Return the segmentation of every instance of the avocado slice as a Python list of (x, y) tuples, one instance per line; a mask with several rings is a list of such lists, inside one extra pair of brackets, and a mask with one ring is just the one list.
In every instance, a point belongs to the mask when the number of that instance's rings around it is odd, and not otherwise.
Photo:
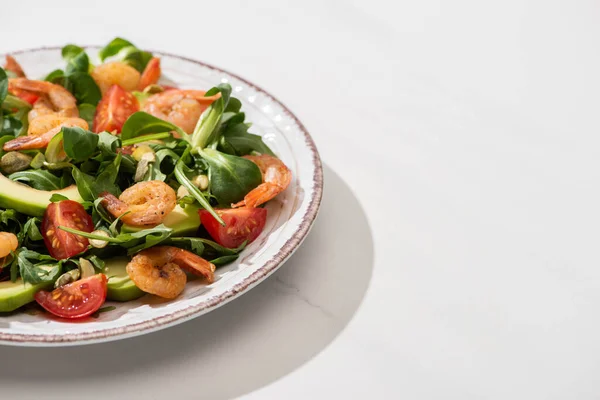
[(126, 266), (129, 261), (129, 259), (125, 257), (117, 257), (111, 259), (105, 260), (105, 274), (108, 278), (107, 289), (107, 299), (122, 302), (133, 300), (142, 296), (146, 293), (138, 288), (129, 277), (126, 271)]
[(32, 216), (42, 216), (50, 202), (50, 197), (54, 194), (60, 194), (70, 199), (81, 203), (83, 201), (75, 185), (70, 186), (61, 190), (49, 191), (38, 190), (21, 183), (15, 182), (0, 174), (0, 208), (12, 208), (21, 213)]
[(15, 310), (24, 305), (34, 301), (34, 294), (41, 290), (51, 289), (53, 285), (53, 282), (45, 282), (33, 285), (29, 283), (25, 283), (22, 279), (18, 278), (15, 282), (8, 281), (4, 282), (0, 282), (0, 312), (10, 312)]
[[(184, 208), (177, 205), (174, 210), (165, 217), (163, 224), (173, 230), (173, 236), (185, 236), (194, 234), (200, 226), (199, 207), (194, 205), (188, 205)], [(122, 225), (123, 232), (136, 232), (147, 228), (146, 227), (142, 227), (127, 225)]]

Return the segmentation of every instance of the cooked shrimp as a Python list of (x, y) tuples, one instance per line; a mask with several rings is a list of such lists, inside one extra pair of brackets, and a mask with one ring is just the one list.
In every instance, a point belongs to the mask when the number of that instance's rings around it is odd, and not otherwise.
[(142, 110), (156, 117), (170, 122), (178, 126), (188, 134), (192, 133), (203, 111), (214, 101), (220, 97), (220, 93), (216, 95), (205, 97), (205, 92), (198, 90), (184, 90), (174, 89), (155, 94), (149, 97), (143, 105)]
[(55, 113), (53, 108), (48, 99), (42, 97), (37, 100), (33, 105), (32, 109), (28, 112), (28, 121), (31, 122), (37, 118), (42, 116), (49, 115), (54, 115)]
[(160, 58), (154, 57), (149, 61), (144, 70), (141, 76), (138, 86), (138, 90), (144, 90), (148, 86), (157, 83), (161, 75)]
[(11, 72), (17, 76), (18, 77), (25, 78), (25, 74), (22, 68), (15, 58), (9, 55), (6, 55), (6, 63), (4, 67), (4, 69)]
[(3, 258), (9, 255), (13, 251), (15, 251), (18, 247), (18, 241), (17, 236), (12, 233), (6, 232), (0, 232), (0, 258)]
[(129, 65), (122, 62), (110, 62), (95, 67), (90, 74), (99, 87), (103, 95), (114, 84), (118, 85), (126, 91), (130, 91), (134, 90), (138, 87), (141, 75), (136, 69)]
[(184, 289), (187, 279), (186, 275), (182, 269), (205, 278), (208, 283), (213, 283), (214, 277), (215, 265), (207, 261), (201, 257), (188, 251), (172, 246), (158, 246), (138, 252), (126, 267), (127, 273), (134, 283), (142, 290), (169, 299), (177, 297)]
[(259, 168), (263, 177), (263, 183), (248, 193), (243, 200), (235, 204), (232, 204), (232, 208), (246, 206), (251, 208), (256, 207), (272, 199), (287, 188), (290, 183), (292, 178), (292, 174), (288, 167), (283, 162), (277, 158), (269, 155), (264, 154), (257, 156), (245, 156), (243, 157), (255, 163)]
[(87, 130), (89, 127), (87, 122), (81, 118), (61, 117), (54, 114), (40, 116), (34, 119), (30, 123), (27, 136), (21, 136), (7, 142), (3, 146), (3, 151), (13, 151), (20, 150), (39, 149), (47, 147), (52, 138), (60, 132), (63, 127), (80, 127)]
[(127, 189), (117, 198), (113, 195), (109, 193), (101, 194), (104, 198), (102, 203), (111, 214), (116, 217), (122, 216), (121, 220), (126, 224), (135, 226), (154, 225), (160, 224), (169, 213), (175, 208), (177, 199), (175, 190), (162, 181), (154, 180), (155, 181), (140, 182)]
[(9, 80), (9, 92), (11, 87), (40, 95), (46, 96), (48, 101), (44, 103), (44, 107), (48, 108), (54, 113), (61, 117), (78, 117), (79, 115), (75, 97), (66, 89), (59, 85), (44, 81), (30, 80), (23, 78), (15, 78)]

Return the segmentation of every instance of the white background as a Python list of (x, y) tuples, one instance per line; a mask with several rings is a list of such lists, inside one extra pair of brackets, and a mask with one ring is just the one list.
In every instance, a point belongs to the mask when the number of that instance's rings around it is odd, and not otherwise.
[(115, 343), (63, 349), (31, 349), (0, 347), (0, 398), (226, 399), (239, 396), (254, 399), (586, 399), (600, 398), (600, 269), (598, 264), (599, 214), (600, 4), (596, 1), (339, 1), (101, 1), (12, 1), (4, 3), (0, 14), (0, 52), (47, 45), (102, 44), (119, 34), (143, 48), (158, 49), (206, 61), (237, 73), (273, 93), (297, 114), (315, 138), (325, 166), (325, 191), (321, 214), (304, 245), (279, 272), (248, 294), (210, 314), (168, 330)]

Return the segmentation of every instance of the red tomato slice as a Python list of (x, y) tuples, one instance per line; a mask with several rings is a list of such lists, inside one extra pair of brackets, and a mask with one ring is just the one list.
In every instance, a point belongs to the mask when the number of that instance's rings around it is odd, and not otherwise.
[(58, 288), (51, 292), (41, 291), (35, 294), (35, 300), (45, 309), (49, 312), (59, 317), (69, 319), (86, 317), (97, 311), (104, 304), (107, 294), (107, 277), (103, 274), (98, 274), (88, 278), (77, 281)]
[(215, 210), (225, 223), (225, 226), (220, 225), (218, 221), (206, 210), (199, 210), (201, 222), (214, 240), (221, 245), (228, 248), (235, 248), (241, 245), (245, 240), (249, 244), (258, 237), (264, 228), (266, 222), (267, 212), (266, 208), (252, 208), (242, 207), (234, 209), (219, 209)]
[(130, 115), (139, 111), (139, 104), (134, 95), (126, 91), (116, 84), (111, 86), (102, 98), (97, 107), (94, 118), (93, 131), (97, 133), (104, 131), (120, 133), (123, 125)]
[(42, 221), (42, 234), (46, 246), (51, 256), (57, 259), (65, 259), (73, 256), (83, 251), (88, 247), (89, 243), (88, 239), (62, 230), (57, 227), (63, 226), (87, 232), (92, 232), (93, 228), (92, 218), (86, 212), (81, 204), (71, 200), (64, 200), (56, 203), (51, 203), (47, 208)]
[(152, 84), (156, 84), (161, 76), (160, 59), (155, 57), (149, 61), (144, 70), (141, 76), (138, 87), (140, 91), (144, 89), (148, 86)]

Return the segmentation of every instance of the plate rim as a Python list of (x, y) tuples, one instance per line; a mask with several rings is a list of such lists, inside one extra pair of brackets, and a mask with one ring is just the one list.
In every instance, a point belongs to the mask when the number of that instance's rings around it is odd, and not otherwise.
[[(207, 313), (239, 297), (253, 288), (263, 281), (285, 263), (288, 258), (299, 248), (311, 229), (319, 211), (323, 193), (323, 172), (322, 163), (315, 142), (302, 122), (285, 104), (266, 90), (233, 72), (196, 59), (163, 51), (148, 50), (155, 54), (181, 59), (231, 76), (247, 85), (279, 105), (293, 120), (304, 137), (307, 148), (311, 153), (314, 172), (312, 179), (314, 187), (306, 212), (302, 216), (298, 228), (276, 253), (257, 270), (222, 294), (218, 296), (163, 316), (144, 321), (113, 328), (99, 329), (87, 332), (67, 334), (53, 334), (49, 335), (14, 333), (0, 333), (0, 344), (18, 346), (72, 346), (98, 343), (124, 339), (161, 330), (187, 321)], [(0, 54), (1, 56), (43, 51), (60, 51), (63, 46), (43, 46), (11, 51)], [(96, 45), (87, 45), (82, 48), (101, 48)]]

